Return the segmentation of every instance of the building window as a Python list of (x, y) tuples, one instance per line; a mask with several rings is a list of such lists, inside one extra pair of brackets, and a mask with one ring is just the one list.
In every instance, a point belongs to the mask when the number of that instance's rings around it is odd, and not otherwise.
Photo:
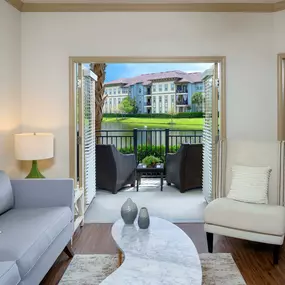
[(116, 89), (114, 87), (113, 92), (115, 95), (116, 93)]
[(171, 83), (171, 91), (174, 91), (175, 89), (174, 83)]
[(109, 89), (109, 93), (111, 96), (112, 93), (112, 89)]
[(140, 86), (139, 89), (139, 94), (141, 94), (142, 90)]
[(164, 91), (168, 91), (168, 84), (165, 84), (164, 87)]
[(159, 92), (162, 92), (162, 84), (159, 84)]
[(162, 110), (162, 96), (159, 96), (159, 111), (161, 114)]
[(121, 94), (121, 88), (118, 88), (118, 94)]
[(172, 95), (171, 98), (171, 102), (174, 103), (174, 95)]
[(156, 93), (156, 86), (154, 84), (152, 88), (154, 93), (155, 91)]

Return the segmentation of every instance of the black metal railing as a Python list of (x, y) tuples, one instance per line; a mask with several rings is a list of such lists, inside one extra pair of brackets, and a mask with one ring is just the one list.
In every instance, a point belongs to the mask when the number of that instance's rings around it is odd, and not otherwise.
[(101, 130), (100, 132), (96, 132), (96, 138), (98, 143), (103, 144), (114, 144), (117, 149), (123, 153), (134, 153), (136, 156), (137, 162), (141, 162), (145, 156), (153, 155), (160, 158), (161, 162), (165, 162), (165, 157), (167, 153), (173, 153), (177, 151), (183, 143), (198, 144), (202, 143), (202, 131), (188, 130), (179, 129), (175, 130), (167, 129), (150, 129), (144, 128), (146, 129), (120, 130)]
[(188, 93), (188, 89), (186, 88), (177, 88), (176, 91), (176, 93)]
[(179, 99), (177, 100), (176, 101), (176, 105), (188, 105), (188, 99), (184, 100), (185, 99)]

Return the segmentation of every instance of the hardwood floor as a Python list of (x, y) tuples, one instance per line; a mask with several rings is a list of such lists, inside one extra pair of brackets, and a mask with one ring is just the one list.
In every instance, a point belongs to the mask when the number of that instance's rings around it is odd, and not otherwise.
[[(228, 252), (232, 253), (234, 259), (247, 284), (248, 285), (285, 285), (285, 248), (283, 247), (280, 253), (279, 265), (275, 266), (272, 263), (272, 246), (230, 238), (214, 236), (214, 252)], [(84, 227), (75, 234), (73, 244), (73, 249), (76, 254), (103, 254), (116, 254), (117, 252), (115, 244), (111, 236), (111, 224), (85, 224)], [(206, 236), (203, 228), (203, 224), (176, 224), (190, 236), (196, 246), (199, 253), (207, 252)], [(41, 283), (41, 285), (53, 285), (58, 284), (71, 259), (63, 252)]]

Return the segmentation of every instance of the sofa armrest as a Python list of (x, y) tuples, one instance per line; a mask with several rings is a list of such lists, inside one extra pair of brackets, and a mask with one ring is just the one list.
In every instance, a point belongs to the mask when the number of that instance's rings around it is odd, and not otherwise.
[(74, 212), (74, 183), (73, 179), (21, 179), (17, 180), (11, 180), (12, 187), (15, 201), (14, 208), (24, 208), (47, 207), (53, 207), (66, 206), (70, 208), (73, 214)]

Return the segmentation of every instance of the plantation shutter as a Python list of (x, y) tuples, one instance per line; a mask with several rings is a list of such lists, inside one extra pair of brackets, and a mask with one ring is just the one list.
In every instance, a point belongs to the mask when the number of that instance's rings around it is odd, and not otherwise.
[(218, 131), (218, 114), (217, 109), (218, 91), (215, 85), (217, 74), (218, 67), (217, 64), (214, 64), (213, 68), (205, 71), (203, 75), (204, 93), (204, 114), (203, 141), (203, 193), (205, 198), (208, 203), (216, 198), (216, 175), (217, 153)]
[(84, 121), (83, 123), (84, 127), (83, 134), (84, 138), (83, 142), (84, 146), (84, 177), (85, 201), (88, 206), (96, 195), (96, 144), (95, 121), (95, 86), (97, 77), (92, 71), (88, 69), (83, 69), (83, 115)]

